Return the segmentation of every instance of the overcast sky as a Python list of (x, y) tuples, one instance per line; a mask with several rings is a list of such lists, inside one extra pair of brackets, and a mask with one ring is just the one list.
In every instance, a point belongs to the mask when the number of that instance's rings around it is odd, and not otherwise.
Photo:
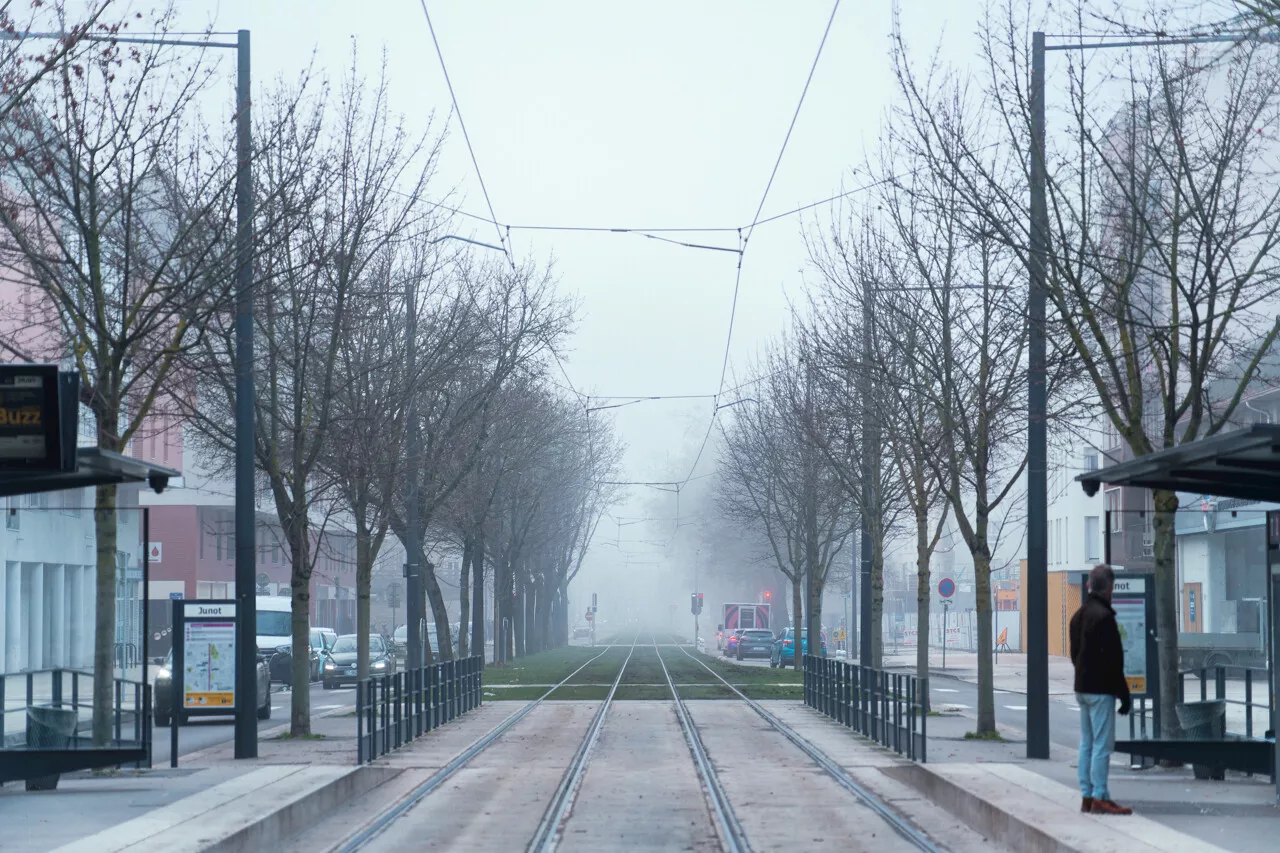
[[(436, 0), (429, 9), (496, 217), (513, 225), (570, 225), (638, 228), (746, 226), (753, 220), (833, 7), (827, 0), (612, 2), (580, 0)], [(575, 388), (592, 395), (693, 395), (718, 391), (738, 258), (733, 254), (684, 248), (628, 234), (513, 231), (511, 235), (517, 255), (555, 261), (561, 289), (581, 302), (580, 322), (565, 366)], [(184, 27), (252, 30), (254, 80), (293, 77), (312, 59), (337, 78), (345, 68), (354, 37), (370, 75), (386, 49), (393, 105), (421, 129), (430, 113), (449, 118), (450, 99), (419, 0), (354, 3), (328, 0), (224, 0), (219, 4), (180, 0)], [(856, 168), (875, 139), (894, 89), (888, 54), (892, 4), (886, 0), (842, 2), (762, 214), (779, 213), (859, 185)], [(803, 289), (802, 219), (792, 216), (758, 227), (745, 252), (726, 386), (744, 378), (759, 347), (784, 327), (789, 304)], [(627, 446), (626, 476), (638, 480), (683, 480), (708, 424), (710, 399), (646, 403), (615, 411), (618, 433)], [(946, 57), (960, 63), (972, 55), (973, 33), (982, 5), (978, 0), (902, 0), (904, 30), (921, 56), (939, 42)], [(455, 189), (464, 209), (488, 213), (455, 116), (435, 190)], [(486, 223), (460, 219), (454, 231), (488, 242), (497, 235)], [(652, 496), (637, 488), (621, 514), (638, 515), (651, 507)], [(684, 235), (694, 242), (736, 247), (737, 233)], [(712, 470), (705, 456), (697, 474)]]

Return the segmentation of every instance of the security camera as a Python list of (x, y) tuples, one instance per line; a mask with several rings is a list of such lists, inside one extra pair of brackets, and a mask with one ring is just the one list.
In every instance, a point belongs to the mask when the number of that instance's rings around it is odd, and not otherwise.
[(162, 493), (168, 485), (170, 479), (169, 474), (153, 473), (148, 476), (148, 485), (157, 493)]
[(1092, 497), (1097, 494), (1101, 483), (1096, 479), (1086, 479), (1081, 481), (1081, 484), (1087, 496)]

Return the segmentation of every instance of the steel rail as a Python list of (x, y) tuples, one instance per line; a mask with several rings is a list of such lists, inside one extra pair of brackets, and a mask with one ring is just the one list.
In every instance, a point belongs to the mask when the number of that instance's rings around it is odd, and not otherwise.
[(939, 845), (893, 810), (878, 797), (856, 781), (844, 768), (758, 703), (749, 698), (704, 662), (693, 655), (677, 643), (677, 647), (688, 657), (703, 667), (732, 691), (762, 718), (803, 752), (856, 798), (882, 818), (902, 837), (924, 853), (949, 853)]
[(654, 648), (674, 701), (675, 711), (692, 755), (707, 792), (727, 853), (748, 853), (751, 849), (749, 842), (715, 770), (708, 757), (699, 733), (682, 700), (662, 657), (655, 637)]
[(581, 743), (540, 821), (526, 850), (547, 853), (554, 850), (560, 839), (562, 825), (576, 797), (608, 710), (634, 651), (639, 638), (638, 634), (607, 695), (600, 705)]
[(517, 723), (581, 671), (617, 646), (609, 644), (597, 655), (589, 659), (542, 695), (505, 719), (390, 808), (383, 812), (339, 847), (333, 853), (355, 853), (377, 837), (394, 821), (419, 803)]

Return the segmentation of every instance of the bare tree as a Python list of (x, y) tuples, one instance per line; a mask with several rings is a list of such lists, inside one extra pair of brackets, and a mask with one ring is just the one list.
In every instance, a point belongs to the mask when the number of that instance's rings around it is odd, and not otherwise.
[[(355, 58), (333, 104), (324, 92), (297, 108), (297, 93), (284, 89), (270, 102), (268, 120), (283, 128), (278, 144), (261, 162), (254, 182), (260, 193), (259, 253), (256, 262), (256, 337), (261, 346), (255, 372), (255, 460), (288, 544), (291, 572), (293, 654), (291, 732), (296, 736), (310, 733), (308, 680), (310, 589), (318, 542), (333, 511), (330, 490), (334, 483), (323, 464), (334, 426), (336, 390), (350, 378), (343, 374), (342, 348), (360, 311), (382, 309), (365, 298), (389, 249), (413, 232), (434, 158), (429, 133), (415, 140), (388, 111), (385, 74), (372, 86), (356, 72)], [(225, 413), (234, 407), (235, 378), (231, 368), (234, 333), (230, 315), (221, 313), (200, 365), (203, 395), (190, 414), (214, 451), (230, 452), (235, 440)]]
[[(1280, 280), (1273, 259), (1280, 229), (1280, 199), (1269, 154), (1272, 142), (1257, 130), (1275, 122), (1280, 60), (1269, 46), (1244, 45), (1211, 62), (1193, 46), (1150, 49), (1118, 76), (1128, 82), (1119, 107), (1106, 79), (1085, 59), (1070, 62), (1067, 77), (1069, 105), (1045, 152), (1050, 220), (1047, 297), (1062, 331), (1051, 338), (1068, 350), (1094, 393), (1100, 417), (1118, 436), (1129, 454), (1142, 455), (1214, 434), (1229, 423), (1280, 333), (1273, 308)], [(983, 25), (985, 63), (974, 91), (964, 76), (938, 67), (926, 78), (910, 67), (900, 41), (897, 65), (904, 100), (899, 141), (925, 156), (933, 174), (953, 185), (987, 230), (1027, 263), (1029, 236), (1022, 191), (1030, 161), (1029, 51), (1025, 16), (1013, 0)], [(1176, 492), (1155, 490), (1152, 505), (1162, 719), (1175, 734), (1178, 660), (1173, 518), (1178, 505)], [(993, 168), (987, 154), (995, 139), (1014, 157), (1019, 179)]]
[(800, 667), (802, 624), (807, 623), (808, 642), (814, 654), (820, 649), (821, 596), (834, 560), (848, 539), (856, 520), (847, 490), (841, 480), (823, 461), (812, 434), (819, 408), (814, 398), (813, 356), (786, 342), (775, 346), (762, 366), (759, 398), (750, 398), (751, 405), (737, 406), (730, 427), (722, 427), (723, 467), (719, 478), (718, 503), (722, 512), (746, 525), (761, 528), (779, 571), (791, 582), (795, 635), (794, 646), (795, 666)]
[[(54, 46), (44, 58), (47, 68), (21, 88), (0, 124), (0, 268), (7, 276), (31, 282), (31, 290), (3, 310), (7, 315), (4, 348), (20, 358), (65, 362), (80, 374), (81, 401), (94, 415), (98, 448), (121, 452), (168, 401), (180, 355), (199, 343), (206, 319), (223, 304), (229, 278), (218, 272), (233, 265), (229, 244), (233, 213), (234, 148), (204, 133), (196, 103), (215, 71), (198, 51), (175, 56), (172, 48), (157, 45), (131, 47), (107, 41), (82, 52)], [(95, 489), (96, 565), (93, 741), (100, 746), (110, 739), (115, 630), (118, 520), (115, 485)], [(160, 36), (168, 29), (172, 15), (166, 11), (153, 22)]]
[[(842, 413), (849, 435), (849, 451), (829, 441), (823, 451), (857, 502), (861, 504), (859, 454), (852, 450), (865, 420), (877, 419), (884, 444), (884, 463), (873, 471), (879, 474), (868, 510), (873, 541), (873, 663), (879, 667), (884, 644), (879, 629), (884, 585), (883, 570), (884, 541), (904, 507), (911, 515), (916, 550), (917, 676), (925, 679), (929, 675), (928, 636), (931, 596), (931, 563), (950, 511), (932, 464), (942, 442), (937, 411), (924, 387), (929, 378), (920, 375), (918, 359), (900, 357), (900, 353), (922, 351), (926, 328), (913, 319), (904, 323), (901, 310), (874, 311), (875, 295), (888, 284), (880, 268), (880, 253), (886, 239), (868, 211), (862, 217), (832, 218), (826, 229), (807, 236), (810, 260), (822, 278), (810, 313), (816, 349), (847, 378), (825, 394)], [(870, 372), (871, 397), (866, 401), (846, 389), (858, 386), (865, 370)], [(874, 318), (874, 323), (863, 329), (866, 318)]]

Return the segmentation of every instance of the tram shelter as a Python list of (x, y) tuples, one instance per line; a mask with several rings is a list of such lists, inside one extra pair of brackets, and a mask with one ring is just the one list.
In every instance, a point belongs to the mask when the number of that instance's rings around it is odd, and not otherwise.
[[(1182, 493), (1280, 503), (1280, 425), (1255, 424), (1244, 429), (1206, 438), (1077, 476), (1086, 493), (1093, 496), (1104, 485), (1169, 490)], [(1280, 691), (1280, 583), (1280, 512), (1268, 512), (1267, 531), (1266, 587), (1270, 653), (1268, 659), (1270, 726), (1266, 738), (1228, 740), (1162, 739), (1117, 741), (1116, 750), (1138, 756), (1200, 764), (1211, 755), (1231, 768), (1255, 772), (1269, 772), (1275, 781), (1280, 763), (1280, 747), (1275, 737), (1277, 717), (1276, 698)]]

